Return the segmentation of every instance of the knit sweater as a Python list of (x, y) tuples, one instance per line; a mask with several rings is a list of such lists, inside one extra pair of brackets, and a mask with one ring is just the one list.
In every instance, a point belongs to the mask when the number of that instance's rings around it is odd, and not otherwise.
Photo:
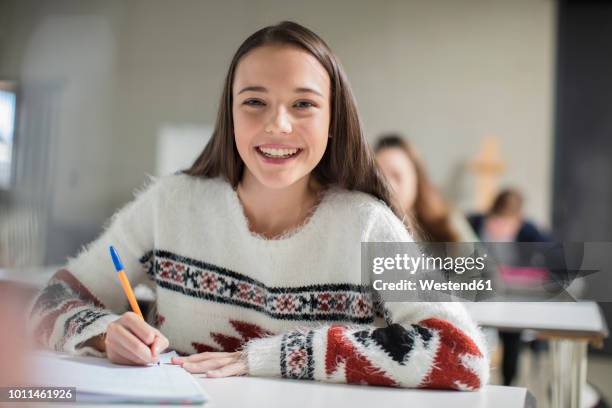
[(236, 191), (222, 179), (204, 179), (181, 174), (154, 179), (134, 200), (116, 213), (100, 237), (58, 271), (32, 304), (32, 324), (37, 341), (43, 346), (72, 353), (102, 355), (97, 350), (82, 345), (85, 341), (104, 332), (107, 326), (129, 308), (108, 252), (109, 245), (114, 245), (122, 258), (131, 285), (144, 284), (154, 291), (157, 300), (146, 319), (168, 338), (171, 348), (183, 354), (244, 350), (249, 375), (380, 385), (475, 390), (486, 384), (489, 373), (488, 358), (482, 334), (460, 303), (423, 303), (381, 302), (369, 286), (361, 283), (360, 242), (412, 241), (403, 224), (384, 203), (367, 194), (334, 187), (327, 188), (319, 204), (304, 225), (277, 239), (267, 239), (250, 231), (248, 222)]

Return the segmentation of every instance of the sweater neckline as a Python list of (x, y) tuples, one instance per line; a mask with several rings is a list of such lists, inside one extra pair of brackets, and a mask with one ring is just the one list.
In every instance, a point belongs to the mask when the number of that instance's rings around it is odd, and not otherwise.
[(301, 224), (289, 230), (274, 238), (269, 238), (254, 232), (249, 227), (249, 222), (243, 205), (238, 196), (236, 189), (232, 187), (229, 183), (226, 183), (228, 188), (228, 193), (227, 195), (229, 207), (232, 211), (234, 222), (242, 234), (248, 236), (249, 239), (255, 242), (273, 245), (281, 245), (284, 243), (296, 240), (309, 233), (319, 221), (322, 211), (322, 207), (324, 207), (329, 199), (332, 187), (327, 185), (319, 194), (321, 195), (318, 204), (314, 205), (309, 214)]

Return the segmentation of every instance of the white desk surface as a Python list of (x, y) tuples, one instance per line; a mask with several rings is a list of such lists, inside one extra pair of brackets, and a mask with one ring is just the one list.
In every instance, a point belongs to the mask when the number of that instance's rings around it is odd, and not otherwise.
[[(317, 408), (326, 407), (375, 408), (383, 406), (387, 408), (397, 407), (456, 408), (482, 408), (486, 407), (505, 408), (531, 408), (536, 406), (535, 399), (525, 388), (488, 385), (478, 392), (468, 392), (437, 390), (421, 390), (327, 383), (269, 378), (234, 377), (218, 379), (199, 378), (200, 383), (210, 399), (206, 404), (191, 406), (209, 408), (259, 407), (276, 408)], [(150, 407), (150, 405), (98, 404), (70, 404), (71, 407), (116, 408)], [(56, 403), (36, 403), (36, 407), (57, 407)], [(22, 407), (23, 403), (6, 405), (17, 408)]]
[(491, 407), (500, 408), (535, 407), (535, 401), (525, 388), (497, 386), (488, 386), (477, 392), (467, 392), (432, 390), (420, 390), (324, 383), (308, 381), (262, 378), (236, 377), (224, 379), (200, 379), (202, 386), (212, 400), (203, 406), (207, 408), (244, 407), (251, 406), (256, 407), (265, 406), (269, 408), (343, 407), (360, 408), (392, 407), (465, 408)]
[[(292, 408), (333, 406), (354, 408), (365, 407), (371, 408), (383, 405), (387, 408), (396, 406), (472, 408), (484, 407), (509, 408), (521, 408), (535, 406), (535, 401), (526, 389), (516, 387), (488, 386), (477, 392), (464, 392), (433, 390), (419, 390), (323, 383), (310, 381), (301, 381), (266, 378), (234, 377), (222, 379), (199, 378), (200, 383), (211, 399), (204, 407), (217, 408), (244, 406), (265, 406), (271, 408), (292, 406)], [(601, 332), (605, 328), (598, 306), (594, 302), (576, 303), (498, 303), (486, 302), (466, 305), (478, 323), (485, 326), (523, 329), (526, 328)], [(0, 280), (7, 280), (42, 286), (57, 268), (49, 267), (35, 272), (25, 271), (17, 274), (13, 271), (0, 269)], [(119, 405), (113, 404), (108, 407), (125, 407), (134, 408), (135, 405)], [(53, 407), (57, 404), (40, 404), (36, 405)], [(96, 404), (95, 408), (107, 406)]]
[(55, 266), (47, 266), (34, 268), (14, 269), (0, 268), (0, 282), (3, 281), (18, 283), (34, 287), (39, 289), (43, 287), (56, 271), (60, 269), (60, 265)]
[(609, 333), (600, 309), (596, 302), (584, 302), (494, 302), (464, 303), (472, 316), (479, 325), (503, 329), (516, 330), (527, 329), (562, 332), (588, 334), (606, 337)]

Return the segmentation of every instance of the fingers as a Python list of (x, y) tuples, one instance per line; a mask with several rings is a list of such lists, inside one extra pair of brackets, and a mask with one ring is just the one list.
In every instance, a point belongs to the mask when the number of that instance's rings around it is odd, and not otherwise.
[(212, 370), (218, 369), (224, 367), (233, 363), (237, 361), (236, 357), (222, 357), (224, 358), (212, 359), (206, 360), (198, 362), (185, 362), (182, 366), (185, 370), (191, 373), (206, 373)]
[(106, 349), (106, 353), (107, 357), (112, 363), (119, 364), (129, 364), (129, 359), (128, 359), (119, 352), (117, 347), (109, 347), (107, 344)]
[(126, 328), (118, 324), (119, 325), (109, 325), (107, 332), (106, 342), (107, 346), (107, 352), (111, 349), (117, 348), (116, 349), (121, 350), (121, 354), (132, 362), (139, 364), (146, 364), (152, 362), (152, 354), (150, 349), (140, 339), (135, 336)]
[(239, 360), (234, 363), (225, 366), (219, 369), (206, 372), (206, 376), (212, 378), (217, 378), (243, 375), (247, 374), (247, 367), (244, 361)]
[(180, 359), (186, 362), (196, 362), (201, 361), (218, 358), (228, 357), (237, 354), (232, 352), (205, 352), (191, 355), (186, 357), (181, 357)]
[(134, 365), (134, 363), (130, 361), (130, 359), (122, 355), (117, 349), (112, 349), (114, 350), (109, 350), (107, 353), (107, 357), (111, 362), (115, 364), (126, 365)]
[(146, 365), (147, 363), (136, 356), (129, 350), (120, 344), (116, 344), (107, 352), (109, 360), (114, 363), (118, 364), (129, 365)]
[(141, 365), (155, 362), (159, 359), (159, 354), (169, 346), (169, 341), (160, 331), (144, 322), (138, 315), (132, 312), (127, 312), (122, 315), (122, 317), (108, 326), (105, 344), (108, 357), (112, 362), (116, 362), (120, 364), (137, 364)]
[(188, 357), (182, 358), (172, 357), (172, 363), (181, 365), (187, 371), (191, 373), (205, 373), (207, 377), (223, 377), (237, 375), (243, 375), (247, 373), (247, 366), (240, 352), (206, 352), (192, 355)]
[(172, 357), (171, 362), (174, 364), (182, 366), (185, 363), (189, 362), (193, 363), (203, 361), (233, 356), (237, 355), (240, 353), (232, 352), (205, 352), (201, 353), (195, 354), (189, 356), (179, 357)]
[(142, 365), (145, 364), (138, 359), (134, 357), (130, 352), (124, 349), (124, 347), (117, 343), (109, 342), (107, 340), (106, 351), (107, 357), (112, 363), (126, 365)]
[(158, 330), (154, 328), (141, 319), (138, 315), (132, 312), (127, 312), (122, 316), (120, 320), (122, 325), (127, 328), (145, 344), (149, 346), (154, 342), (156, 335), (160, 334)]
[(153, 355), (153, 356), (158, 357), (160, 353), (161, 353), (168, 348), (169, 344), (169, 342), (165, 336), (164, 336), (160, 333), (161, 334), (157, 335), (155, 339), (150, 348)]

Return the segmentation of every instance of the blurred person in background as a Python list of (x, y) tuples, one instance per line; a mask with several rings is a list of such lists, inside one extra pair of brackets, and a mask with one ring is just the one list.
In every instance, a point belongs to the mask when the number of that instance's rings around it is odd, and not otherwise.
[(437, 242), (475, 242), (477, 238), (463, 215), (448, 204), (429, 178), (422, 161), (411, 142), (397, 134), (384, 134), (378, 140), (375, 147), (376, 159), (379, 166), (392, 188), (398, 204), (406, 214), (410, 214), (416, 222), (417, 232), (423, 240)]
[(469, 222), (473, 229), (482, 241), (489, 242), (548, 242), (550, 238), (524, 217), (523, 210), (524, 199), (521, 193), (515, 189), (508, 188), (503, 190), (496, 196), (490, 209), (486, 214), (475, 214), (468, 217)]
[[(515, 189), (508, 188), (500, 191), (493, 201), (489, 211), (485, 214), (478, 214), (470, 215), (468, 219), (473, 229), (483, 242), (546, 242), (551, 239), (542, 232), (531, 222), (526, 219), (523, 212), (524, 199), (521, 193)], [(499, 335), (503, 345), (502, 364), (502, 379), (504, 385), (510, 385), (515, 379), (518, 369), (518, 363), (521, 341), (521, 332), (510, 332), (500, 331)], [(535, 340), (530, 344), (535, 353), (545, 347), (545, 343)]]

